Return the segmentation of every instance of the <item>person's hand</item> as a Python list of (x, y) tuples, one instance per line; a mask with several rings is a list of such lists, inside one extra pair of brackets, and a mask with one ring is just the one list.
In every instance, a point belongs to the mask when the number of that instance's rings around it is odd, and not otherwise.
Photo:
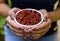
[(7, 26), (9, 26), (10, 30), (11, 28), (12, 33), (22, 38), (24, 38), (24, 33), (23, 35), (24, 32), (22, 27), (20, 27), (15, 23), (13, 18), (15, 13), (21, 9), (15, 8), (11, 9), (8, 13), (9, 13), (9, 16), (6, 18)]
[(44, 9), (40, 10), (40, 12), (42, 12), (44, 16), (44, 20), (43, 23), (41, 23), (38, 27), (30, 29), (30, 30), (32, 33), (31, 34), (31, 38), (36, 39), (40, 38), (41, 37), (46, 34), (51, 26), (51, 20), (48, 18), (48, 14), (46, 10)]

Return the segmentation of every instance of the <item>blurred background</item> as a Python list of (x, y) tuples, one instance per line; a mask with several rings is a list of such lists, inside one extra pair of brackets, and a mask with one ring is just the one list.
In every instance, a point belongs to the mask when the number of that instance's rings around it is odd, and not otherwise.
[(4, 41), (4, 29), (5, 19), (1, 14), (0, 16), (0, 41)]

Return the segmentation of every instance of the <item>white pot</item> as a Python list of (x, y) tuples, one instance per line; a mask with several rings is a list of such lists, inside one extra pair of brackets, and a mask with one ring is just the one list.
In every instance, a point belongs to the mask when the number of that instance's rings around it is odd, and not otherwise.
[(35, 9), (23, 9), (19, 11), (15, 14), (15, 16), (20, 12), (24, 10), (30, 10), (38, 12), (40, 15), (41, 13), (41, 21), (38, 23), (34, 25), (25, 25), (21, 24), (18, 22), (17, 21), (15, 17), (14, 16), (14, 20), (16, 23), (17, 24), (21, 27), (24, 27), (24, 29), (31, 29), (32, 27), (36, 27), (40, 25), (43, 21), (44, 18), (42, 12), (39, 11)]

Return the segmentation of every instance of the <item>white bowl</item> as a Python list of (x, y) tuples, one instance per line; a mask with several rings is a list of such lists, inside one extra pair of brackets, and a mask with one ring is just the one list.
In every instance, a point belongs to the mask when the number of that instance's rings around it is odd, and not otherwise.
[(40, 25), (43, 21), (44, 18), (42, 12), (39, 11), (35, 9), (23, 9), (19, 11), (15, 14), (15, 16), (20, 12), (24, 10), (30, 10), (38, 12), (40, 15), (41, 13), (41, 21), (38, 23), (34, 25), (25, 25), (21, 24), (18, 22), (17, 21), (15, 17), (14, 16), (14, 20), (16, 23), (17, 24), (21, 27), (24, 27), (26, 29), (31, 29), (32, 27), (36, 27)]

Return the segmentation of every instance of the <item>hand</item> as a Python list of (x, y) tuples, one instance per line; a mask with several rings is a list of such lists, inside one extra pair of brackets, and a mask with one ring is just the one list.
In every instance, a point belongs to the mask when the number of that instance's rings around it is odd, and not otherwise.
[(21, 9), (15, 8), (14, 8), (9, 11), (9, 15), (6, 19), (7, 23), (7, 27), (8, 25), (10, 29), (11, 29), (12, 33), (22, 38), (24, 38), (24, 32), (23, 27), (20, 27), (15, 23), (13, 18), (15, 13), (19, 10)]
[(48, 15), (47, 11), (43, 9), (44, 10), (40, 10), (40, 12), (42, 12), (44, 16), (44, 20), (43, 23), (38, 26), (38, 27), (30, 29), (31, 33), (32, 31), (31, 38), (36, 39), (40, 38), (41, 37), (46, 34), (51, 26), (51, 21), (48, 17)]

